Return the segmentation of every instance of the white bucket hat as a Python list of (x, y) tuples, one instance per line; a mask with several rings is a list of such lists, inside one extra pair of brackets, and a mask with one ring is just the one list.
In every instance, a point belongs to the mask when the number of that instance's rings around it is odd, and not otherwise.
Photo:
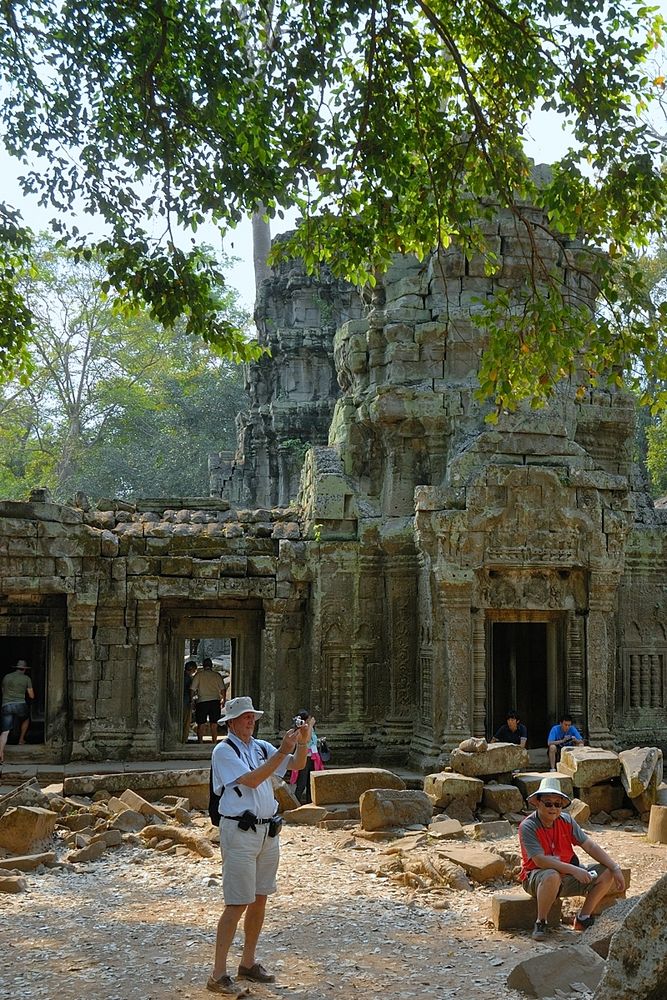
[(555, 794), (561, 796), (570, 805), (571, 799), (562, 789), (558, 778), (551, 776), (542, 779), (537, 790), (530, 794), (527, 798), (527, 802), (531, 804), (531, 800), (535, 799), (547, 794)]
[(220, 724), (226, 723), (235, 719), (248, 712), (252, 712), (256, 720), (260, 718), (264, 713), (255, 709), (251, 698), (247, 696), (241, 696), (228, 700), (223, 708), (222, 714), (218, 722)]

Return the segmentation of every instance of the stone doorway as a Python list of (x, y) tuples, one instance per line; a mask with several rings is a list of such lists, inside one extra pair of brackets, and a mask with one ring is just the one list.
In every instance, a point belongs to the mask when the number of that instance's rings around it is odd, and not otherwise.
[(489, 622), (487, 685), (487, 731), (490, 737), (504, 721), (507, 709), (515, 708), (528, 730), (528, 747), (532, 749), (545, 747), (548, 731), (558, 715), (562, 696), (562, 679), (564, 675), (562, 660), (562, 626), (560, 620), (532, 621), (501, 620)]
[[(30, 714), (31, 722), (25, 739), (28, 744), (41, 744), (45, 743), (46, 707), (48, 676), (47, 664), (48, 660), (47, 640), (43, 637), (2, 635), (0, 639), (0, 685), (5, 674), (10, 673), (19, 658), (26, 660), (29, 666), (28, 673), (32, 681), (36, 699), (30, 703)], [(12, 744), (17, 741), (18, 733), (11, 732), (8, 743)]]

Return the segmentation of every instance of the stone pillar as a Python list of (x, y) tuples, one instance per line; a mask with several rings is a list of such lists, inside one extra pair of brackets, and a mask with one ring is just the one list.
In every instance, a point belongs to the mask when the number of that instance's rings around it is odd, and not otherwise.
[(586, 728), (585, 717), (585, 640), (584, 619), (582, 615), (570, 610), (567, 617), (567, 646), (566, 651), (567, 673), (567, 707), (573, 717), (575, 724), (578, 728)]
[(472, 616), (472, 662), (473, 684), (473, 736), (485, 737), (486, 727), (486, 647), (485, 616), (483, 610), (476, 610)]
[(288, 720), (279, 718), (277, 692), (281, 674), (280, 634), (283, 620), (283, 613), (280, 602), (272, 601), (264, 601), (265, 612), (264, 627), (262, 634), (260, 675), (260, 690), (256, 694), (252, 689), (252, 679), (249, 675), (248, 656), (244, 655), (244, 664), (242, 670), (242, 680), (243, 688), (237, 687), (238, 693), (249, 693), (261, 700), (261, 710), (265, 712), (262, 731), (265, 736), (278, 731), (281, 727), (285, 728)]
[(471, 633), (471, 607), (472, 585), (470, 581), (456, 582), (440, 582), (440, 599), (443, 621), (443, 632), (445, 643), (445, 722), (443, 736), (443, 750), (451, 750), (463, 739), (471, 735), (473, 722), (473, 709), (472, 702), (473, 680), (472, 673), (473, 665)]
[(611, 748), (614, 742), (610, 730), (613, 706), (615, 647), (615, 631), (614, 612), (619, 578), (614, 574), (595, 573), (591, 574), (589, 597), (589, 613), (587, 625), (587, 682), (588, 736), (591, 744)]
[(387, 662), (389, 691), (389, 715), (386, 721), (386, 733), (392, 743), (407, 744), (412, 734), (416, 671), (417, 625), (417, 559), (410, 555), (394, 555), (387, 558), (385, 566), (385, 579), (387, 610), (386, 658)]

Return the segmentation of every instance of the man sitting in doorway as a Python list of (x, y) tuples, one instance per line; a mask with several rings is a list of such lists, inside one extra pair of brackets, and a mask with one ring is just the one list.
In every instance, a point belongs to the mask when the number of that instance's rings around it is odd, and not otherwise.
[(527, 739), (527, 731), (526, 726), (520, 723), (519, 714), (514, 710), (509, 710), (506, 715), (506, 723), (500, 727), (490, 741), (491, 743), (498, 742), (511, 743), (525, 748)]
[[(549, 911), (558, 896), (585, 896), (584, 902), (573, 923), (574, 930), (585, 930), (594, 923), (594, 908), (613, 887), (620, 893), (625, 889), (624, 877), (619, 865), (597, 844), (588, 835), (564, 809), (572, 800), (562, 791), (557, 777), (545, 777), (541, 781), (538, 789), (527, 797), (528, 804), (535, 807), (535, 811), (523, 820), (519, 827), (519, 840), (522, 857), (520, 879), (526, 892), (537, 899), (537, 917), (532, 936), (536, 940), (542, 940), (547, 936)], [(581, 865), (573, 848), (578, 846), (598, 863), (588, 868)]]
[(4, 750), (15, 719), (20, 722), (19, 739), (19, 744), (25, 744), (30, 721), (29, 707), (26, 698), (33, 700), (35, 696), (31, 678), (27, 675), (28, 665), (25, 660), (19, 659), (12, 672), (5, 675), (2, 682), (2, 700), (0, 730), (0, 765), (4, 759)]
[(583, 746), (584, 741), (582, 736), (578, 729), (574, 726), (571, 716), (565, 712), (562, 716), (559, 724), (553, 726), (550, 731), (548, 737), (548, 749), (549, 765), (551, 770), (555, 770), (557, 761), (560, 760), (560, 755), (563, 747), (574, 746)]
[(221, 675), (213, 669), (212, 659), (208, 657), (204, 659), (202, 669), (197, 671), (192, 680), (191, 689), (193, 700), (196, 699), (195, 714), (198, 742), (203, 742), (204, 725), (208, 722), (210, 726), (211, 739), (212, 743), (217, 743), (217, 723), (225, 702), (225, 685)]

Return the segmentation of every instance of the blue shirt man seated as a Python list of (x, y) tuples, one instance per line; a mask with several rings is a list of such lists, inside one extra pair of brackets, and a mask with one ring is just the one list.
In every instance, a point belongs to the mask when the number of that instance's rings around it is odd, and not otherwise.
[(555, 771), (557, 759), (558, 761), (563, 747), (574, 746), (582, 746), (584, 742), (581, 734), (578, 729), (574, 726), (571, 716), (564, 713), (559, 724), (553, 726), (550, 731), (548, 737), (548, 752), (550, 769)]

